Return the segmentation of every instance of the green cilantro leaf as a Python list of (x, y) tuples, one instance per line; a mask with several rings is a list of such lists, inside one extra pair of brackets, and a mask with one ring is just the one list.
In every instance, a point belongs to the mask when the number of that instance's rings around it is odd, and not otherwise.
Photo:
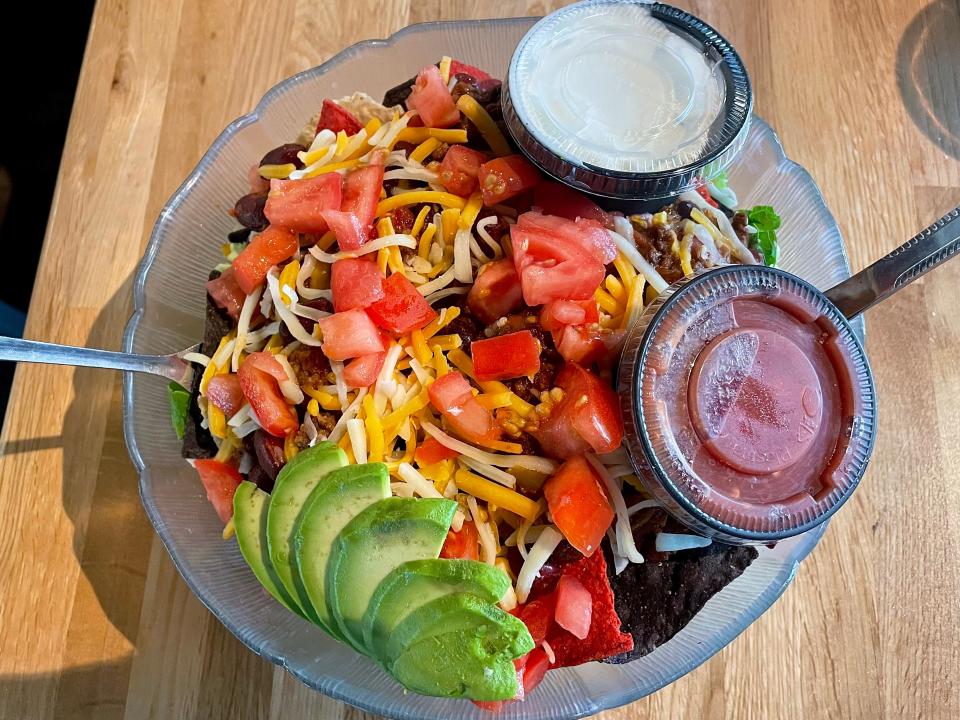
[(176, 382), (170, 382), (167, 386), (171, 417), (172, 424), (178, 439), (183, 439), (190, 400), (190, 394), (188, 390)]
[(762, 253), (765, 265), (772, 266), (776, 265), (779, 253), (776, 230), (780, 228), (781, 220), (772, 207), (763, 205), (755, 207), (747, 211), (748, 223), (757, 230), (752, 239), (752, 244)]

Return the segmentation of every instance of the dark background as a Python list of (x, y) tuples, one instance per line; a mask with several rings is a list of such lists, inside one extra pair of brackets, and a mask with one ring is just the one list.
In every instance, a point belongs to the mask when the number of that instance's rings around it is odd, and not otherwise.
[[(4, 259), (0, 266), (0, 335), (21, 336), (40, 255), (94, 4), (94, 0), (72, 0), (53, 9), (41, 3), (18, 8), (16, 21), (6, 26), (8, 70), (4, 75), (4, 102), (0, 114), (0, 245)], [(5, 410), (14, 370), (14, 363), (0, 362), (0, 417)]]

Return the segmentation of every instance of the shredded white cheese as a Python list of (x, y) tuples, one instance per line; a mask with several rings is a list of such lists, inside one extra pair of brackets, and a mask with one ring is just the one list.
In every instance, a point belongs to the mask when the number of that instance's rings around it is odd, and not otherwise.
[(744, 264), (757, 264), (757, 260), (746, 246), (740, 240), (726, 215), (712, 207), (699, 193), (692, 191), (687, 191), (679, 195), (679, 200), (686, 200), (702, 211), (708, 218), (712, 216), (719, 230), (732, 245), (740, 262)]
[(281, 320), (295, 339), (305, 345), (316, 347), (321, 346), (321, 341), (306, 331), (298, 319), (280, 299), (279, 272), (277, 268), (273, 266), (267, 274), (267, 285), (272, 296), (274, 306)]
[(205, 368), (211, 360), (207, 355), (199, 352), (189, 352), (180, 356), (183, 361), (199, 364)]
[(443, 496), (430, 481), (408, 463), (404, 462), (399, 464), (397, 471), (398, 475), (407, 483), (409, 484), (415, 494), (427, 498), (442, 498)]
[(455, 277), (459, 282), (470, 283), (473, 281), (473, 272), (470, 260), (470, 243), (472, 236), (469, 228), (460, 228), (457, 231), (453, 240)]
[(627, 218), (619, 216), (614, 219), (616, 231), (607, 231), (619, 249), (635, 268), (659, 294), (668, 287), (668, 284), (659, 273), (643, 256), (636, 247), (632, 239), (634, 231), (632, 226)]
[(264, 289), (263, 288), (261, 285), (245, 298), (239, 317), (238, 322), (236, 343), (233, 352), (231, 363), (231, 368), (233, 372), (238, 372), (240, 356), (246, 345), (246, 335), (249, 330), (249, 325)]
[(341, 361), (335, 361), (331, 360), (329, 363), (335, 379), (336, 389), (341, 408), (347, 407), (348, 399), (348, 387), (344, 378), (344, 363)]
[(323, 251), (315, 247), (309, 248), (309, 253), (319, 261), (332, 264), (338, 260), (346, 258), (356, 258), (379, 250), (386, 247), (394, 246), (405, 247), (414, 250), (417, 246), (417, 240), (408, 234), (395, 234), (374, 239), (364, 244), (356, 250), (342, 251), (332, 254)]
[[(444, 272), (433, 280), (417, 287), (417, 291), (422, 295), (426, 297), (448, 286), (455, 279), (456, 273), (456, 263)], [(472, 280), (472, 268), (469, 273)], [(469, 255), (466, 260), (469, 266)]]
[(530, 550), (518, 574), (516, 586), (517, 599), (521, 603), (526, 602), (534, 581), (538, 576), (540, 571), (564, 537), (552, 526), (546, 526)]
[(441, 444), (463, 455), (488, 464), (499, 467), (519, 467), (543, 474), (551, 474), (557, 469), (557, 464), (552, 460), (540, 456), (526, 455), (499, 454), (484, 451), (454, 438), (450, 436), (431, 423), (423, 421), (422, 425), (423, 429)]
[(357, 464), (362, 464), (367, 462), (367, 445), (365, 428), (365, 424), (363, 420), (355, 418), (347, 421), (347, 432), (349, 436), (352, 449)]
[(619, 483), (610, 474), (594, 453), (588, 453), (585, 457), (601, 478), (607, 491), (608, 495), (613, 503), (616, 516), (616, 528), (617, 546), (620, 553), (630, 561), (634, 563), (641, 563), (645, 560), (636, 546), (626, 506)]
[(496, 558), (496, 541), (490, 528), (488, 523), (483, 521), (480, 516), (475, 497), (467, 496), (467, 504), (469, 509), (477, 531), (480, 545), (480, 552), (481, 560), (490, 565), (494, 565)]
[(458, 286), (444, 289), (426, 296), (427, 303), (432, 305), (438, 301), (450, 296), (453, 295), (467, 294), (471, 288), (464, 286)]
[(511, 474), (492, 465), (474, 459), (466, 456), (461, 456), (458, 461), (467, 468), (473, 470), (477, 473), (507, 487), (512, 488), (516, 487), (516, 478)]
[(329, 441), (336, 443), (342, 438), (347, 429), (346, 423), (350, 420), (355, 418), (361, 405), (363, 399), (367, 393), (367, 389), (364, 388), (359, 390), (353, 402), (347, 406), (328, 437)]

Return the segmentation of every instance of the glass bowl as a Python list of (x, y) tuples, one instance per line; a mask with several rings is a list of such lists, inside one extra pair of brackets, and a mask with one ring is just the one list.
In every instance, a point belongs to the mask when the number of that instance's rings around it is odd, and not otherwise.
[[(207, 273), (221, 259), (220, 246), (236, 222), (226, 213), (247, 189), (247, 170), (266, 150), (294, 138), (325, 97), (339, 97), (359, 89), (378, 97), (445, 53), (504, 77), (515, 45), (537, 18), (427, 23), (405, 28), (388, 39), (357, 43), (321, 65), (287, 79), (270, 90), (251, 113), (236, 120), (224, 130), (160, 213), (134, 283), (134, 312), (124, 334), (124, 351), (163, 354), (191, 345), (202, 337)], [(279, 606), (257, 583), (234, 543), (221, 540), (222, 527), (195, 473), (181, 457), (179, 443), (171, 431), (164, 383), (148, 376), (127, 374), (123, 386), (124, 430), (129, 453), (139, 473), (139, 487), (145, 510), (184, 580), (211, 612), (252, 651), (285, 668), (312, 688), (370, 712), (395, 718), (490, 718), (467, 701), (442, 700), (407, 693), (371, 662)], [(499, 718), (574, 719), (631, 702), (658, 690), (701, 664), (744, 630), (784, 592), (802, 560), (818, 542), (825, 526), (761, 552), (744, 574), (717, 594), (678, 635), (650, 654), (625, 665), (590, 664), (554, 671), (525, 702), (506, 706)], [(784, 219), (781, 237), (781, 266), (825, 290), (850, 274), (840, 232), (809, 173), (786, 157), (773, 130), (755, 117), (745, 146), (729, 173), (742, 205), (772, 204)]]

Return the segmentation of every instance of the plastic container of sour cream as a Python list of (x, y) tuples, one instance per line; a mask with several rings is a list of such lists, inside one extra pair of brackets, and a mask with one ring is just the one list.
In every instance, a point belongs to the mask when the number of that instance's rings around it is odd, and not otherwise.
[(737, 53), (723, 37), (693, 15), (667, 5), (636, 0), (584, 0), (544, 17), (523, 37), (514, 54), (503, 93), (504, 120), (523, 152), (546, 173), (565, 183), (605, 199), (631, 201), (666, 200), (723, 170), (740, 150), (749, 128), (752, 99), (749, 78)]

